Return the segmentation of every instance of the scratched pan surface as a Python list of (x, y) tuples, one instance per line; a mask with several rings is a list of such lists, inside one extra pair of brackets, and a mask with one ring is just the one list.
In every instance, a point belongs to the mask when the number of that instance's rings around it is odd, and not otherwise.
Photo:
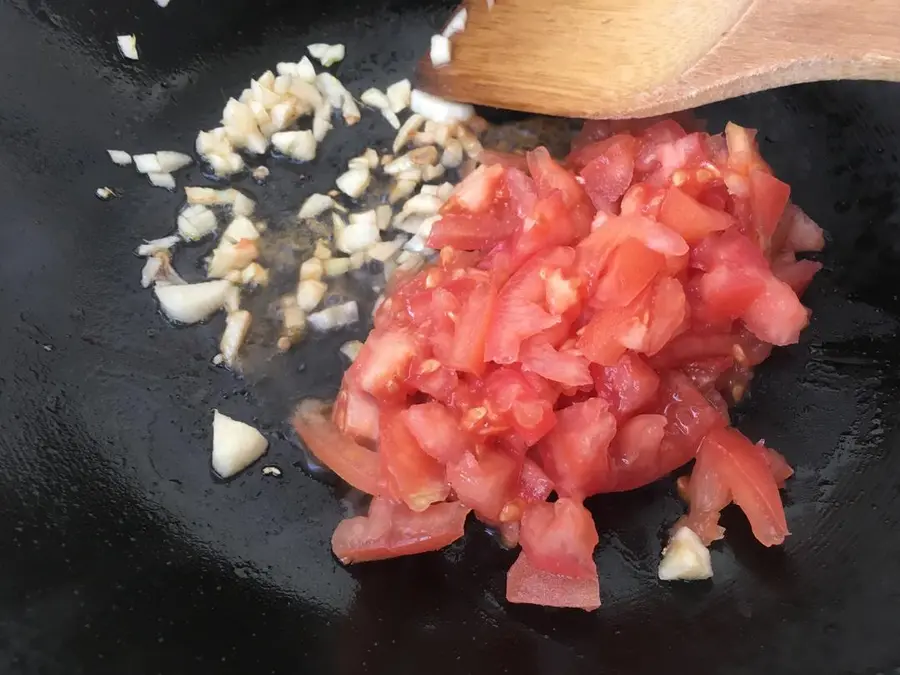
[[(137, 282), (140, 263), (129, 254), (137, 240), (167, 233), (179, 199), (106, 160), (108, 146), (137, 151), (189, 148), (196, 130), (213, 126), (226, 96), (281, 59), (298, 59), (309, 41), (345, 42), (349, 56), (336, 72), (356, 91), (406, 75), (449, 8), (412, 2), (310, 3), (267, 0), (176, 0), (164, 11), (149, 0), (0, 0), (0, 548), (0, 672), (10, 674), (435, 673), (629, 674), (669, 672), (870, 674), (899, 671), (900, 647), (895, 634), (900, 600), (898, 502), (900, 216), (897, 205), (900, 89), (878, 84), (818, 84), (763, 94), (709, 108), (703, 113), (716, 128), (729, 118), (761, 129), (763, 153), (794, 188), (794, 197), (830, 234), (824, 269), (806, 298), (816, 314), (802, 344), (778, 352), (760, 371), (751, 397), (736, 417), (739, 428), (783, 451), (798, 469), (785, 494), (792, 536), (780, 550), (757, 547), (739, 515), (728, 514), (729, 538), (713, 550), (713, 582), (662, 586), (654, 575), (664, 531), (682, 511), (670, 482), (592, 502), (603, 540), (597, 555), (604, 607), (591, 614), (508, 605), (504, 600), (504, 574), (513, 557), (474, 525), (466, 540), (441, 553), (345, 569), (329, 554), (329, 535), (344, 511), (340, 489), (307, 475), (284, 419), (299, 397), (334, 394), (342, 368), (335, 349), (348, 335), (310, 343), (300, 353), (272, 362), (259, 355), (244, 381), (209, 365), (221, 323), (181, 331), (167, 325)], [(330, 184), (346, 159), (388, 130), (370, 113), (360, 128), (328, 138), (314, 168), (279, 169), (266, 189), (247, 184), (277, 223), (303, 190)], [(284, 470), (280, 479), (262, 477), (260, 464), (227, 485), (213, 480), (208, 467), (210, 409), (215, 407), (258, 423), (272, 441), (267, 463)], [(124, 64), (114, 51), (115, 34), (137, 32), (142, 61)], [(105, 205), (92, 196), (102, 184), (122, 188), (122, 198)], [(180, 185), (204, 180), (198, 168), (179, 175)]]

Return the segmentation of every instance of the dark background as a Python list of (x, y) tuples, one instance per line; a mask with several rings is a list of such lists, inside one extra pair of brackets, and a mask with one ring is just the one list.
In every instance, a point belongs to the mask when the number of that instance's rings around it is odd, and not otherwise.
[[(714, 581), (687, 585), (660, 585), (654, 574), (665, 531), (682, 511), (671, 482), (591, 501), (602, 537), (597, 555), (604, 606), (593, 614), (505, 604), (504, 573), (513, 558), (474, 525), (467, 539), (441, 553), (345, 569), (333, 561), (327, 540), (347, 507), (339, 490), (308, 476), (284, 418), (297, 399), (335, 392), (342, 366), (335, 349), (349, 334), (310, 343), (289, 358), (267, 360), (259, 350), (243, 380), (209, 364), (223, 322), (181, 330), (167, 325), (138, 281), (141, 262), (130, 254), (139, 240), (168, 234), (181, 199), (110, 163), (104, 149), (189, 151), (197, 130), (215, 126), (225, 99), (278, 60), (298, 60), (309, 42), (345, 42), (349, 55), (335, 72), (355, 92), (407, 76), (449, 8), (447, 4), (175, 0), (164, 10), (149, 0), (0, 0), (0, 583), (0, 673), (38, 675), (273, 673), (635, 674), (669, 672), (866, 674), (900, 672), (898, 482), (898, 279), (900, 272), (897, 202), (900, 87), (872, 83), (809, 85), (752, 96), (702, 111), (716, 129), (728, 118), (761, 129), (762, 152), (794, 187), (794, 199), (830, 232), (824, 269), (806, 298), (816, 314), (802, 344), (779, 352), (761, 369), (750, 400), (735, 417), (742, 431), (781, 450), (798, 470), (785, 495), (792, 536), (781, 550), (759, 547), (739, 514), (727, 514), (728, 540), (713, 547)], [(346, 160), (376, 138), (384, 143), (392, 134), (371, 112), (359, 127), (330, 135), (312, 168), (279, 167), (266, 189), (244, 182), (276, 224), (311, 190), (330, 185)], [(268, 457), (231, 483), (216, 482), (209, 471), (210, 425), (213, 407), (258, 424), (272, 441)], [(141, 61), (128, 63), (116, 53), (115, 35), (137, 32)], [(123, 190), (122, 198), (103, 204), (92, 194), (104, 184)], [(205, 183), (199, 168), (178, 174), (178, 185)], [(281, 467), (280, 480), (261, 476), (262, 465)]]

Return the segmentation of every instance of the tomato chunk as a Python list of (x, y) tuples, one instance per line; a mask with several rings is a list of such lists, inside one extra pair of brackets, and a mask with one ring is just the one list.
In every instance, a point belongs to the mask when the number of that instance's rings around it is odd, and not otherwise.
[(508, 501), (516, 497), (520, 469), (519, 464), (514, 458), (499, 450), (484, 450), (478, 458), (470, 452), (466, 452), (459, 461), (447, 466), (447, 478), (460, 501), (476, 511), (478, 515), (492, 522), (499, 521), (501, 511)]
[(300, 438), (315, 457), (349, 484), (357, 489), (372, 495), (378, 495), (384, 492), (380, 479), (379, 455), (358, 444), (338, 429), (329, 418), (327, 406), (319, 401), (307, 400), (300, 404), (293, 418), (293, 424)]
[(527, 555), (523, 551), (508, 572), (506, 597), (509, 602), (533, 604), (554, 607), (580, 608), (589, 611), (596, 609), (600, 606), (599, 581), (596, 570), (591, 578), (574, 578), (543, 571), (533, 565), (528, 559)]
[(345, 564), (378, 560), (439, 550), (463, 536), (465, 520), (470, 510), (459, 502), (446, 502), (432, 505), (422, 512), (414, 512), (402, 505), (375, 498), (370, 506), (368, 515), (346, 519), (339, 523), (332, 537), (332, 548), (336, 557)]
[(822, 265), (796, 256), (825, 246), (823, 230), (790, 201), (790, 190), (761, 158), (754, 131), (730, 123), (723, 134), (709, 135), (697, 123), (655, 118), (646, 120), (586, 122), (562, 164), (541, 147), (520, 154), (487, 149), (443, 205), (426, 241), (438, 253), (418, 271), (399, 270), (387, 280), (385, 295), (373, 318), (375, 327), (343, 380), (331, 417), (323, 403), (304, 402), (293, 421), (312, 454), (351, 485), (374, 496), (368, 514), (343, 521), (333, 535), (334, 554), (347, 563), (434, 550), (460, 538), (468, 511), (498, 533), (504, 546), (523, 548), (507, 577), (508, 601), (592, 610), (599, 606), (599, 580), (593, 557), (600, 535), (583, 501), (592, 495), (638, 489), (695, 460), (691, 475), (676, 482), (690, 508), (676, 526), (691, 528), (706, 545), (724, 536), (719, 513), (732, 502), (744, 510), (755, 536), (766, 546), (781, 544), (789, 532), (778, 490), (794, 472), (785, 457), (730, 428), (729, 406), (744, 397), (757, 366), (778, 346), (797, 342), (811, 315), (799, 299)]
[(711, 461), (730, 492), (733, 500), (746, 514), (755, 537), (766, 546), (780, 545), (789, 533), (777, 484), (771, 469), (765, 448), (755, 445), (734, 429), (718, 428), (711, 431), (701, 446), (700, 454), (709, 453)]
[(660, 208), (659, 221), (682, 236), (686, 242), (691, 243), (697, 242), (713, 232), (727, 230), (733, 223), (733, 219), (727, 214), (704, 205), (674, 186), (668, 188)]
[(520, 545), (534, 566), (544, 571), (576, 578), (590, 578), (596, 574), (596, 567), (591, 553), (600, 541), (590, 512), (578, 502), (568, 498), (560, 498), (555, 503), (539, 502), (530, 504), (525, 510), (522, 520), (520, 534)]
[(474, 441), (460, 426), (460, 420), (450, 409), (438, 402), (428, 402), (423, 404), (414, 405), (401, 413), (405, 423), (423, 451), (441, 463), (451, 463), (460, 460), (464, 453), (474, 449)]
[(557, 425), (537, 446), (543, 469), (553, 481), (559, 495), (577, 498), (583, 498), (594, 493), (608, 483), (611, 468), (607, 451), (616, 433), (616, 421), (606, 402), (598, 397), (574, 404), (557, 412)]
[(423, 451), (401, 415), (392, 412), (382, 413), (380, 424), (379, 454), (387, 476), (391, 493), (406, 504), (412, 511), (423, 511), (432, 504), (446, 499), (450, 495), (443, 465)]

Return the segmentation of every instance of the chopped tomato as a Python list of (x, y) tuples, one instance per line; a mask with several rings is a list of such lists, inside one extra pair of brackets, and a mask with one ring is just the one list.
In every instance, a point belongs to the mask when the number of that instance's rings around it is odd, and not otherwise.
[(399, 330), (382, 332), (376, 330), (370, 334), (359, 355), (347, 374), (346, 379), (377, 398), (390, 399), (404, 398), (410, 388), (406, 381), (412, 362), (423, 353), (424, 348), (420, 340), (408, 332)]
[(354, 439), (366, 443), (373, 442), (377, 439), (379, 430), (379, 412), (378, 405), (375, 399), (365, 392), (347, 386), (339, 394), (335, 402), (332, 414), (332, 420), (339, 430)]
[[(574, 171), (579, 172), (596, 159), (606, 154), (610, 149), (621, 145), (633, 158), (637, 145), (637, 141), (631, 134), (617, 134), (611, 137), (599, 139), (594, 142), (576, 146), (573, 142), (573, 151), (566, 157), (565, 166)], [(629, 176), (629, 185), (631, 181)]]
[(528, 167), (526, 159), (524, 155), (493, 150), (482, 150), (478, 157), (478, 161), (485, 166), (498, 165), (505, 168), (513, 168), (522, 171), (528, 171)]
[(755, 445), (734, 429), (719, 428), (710, 432), (704, 440), (699, 454), (709, 453), (711, 462), (729, 490), (734, 501), (744, 512), (749, 520), (755, 537), (766, 546), (782, 544), (788, 532), (782, 503), (765, 448)]
[(435, 359), (428, 359), (418, 364), (414, 364), (410, 370), (409, 383), (413, 388), (429, 396), (442, 403), (449, 403), (459, 385), (459, 377), (456, 370), (443, 365)]
[(620, 420), (626, 419), (653, 402), (659, 389), (660, 379), (657, 373), (643, 358), (636, 354), (630, 353), (624, 355), (612, 366), (593, 366), (592, 368), (597, 394), (609, 403), (611, 412)]
[(756, 135), (756, 130), (741, 127), (736, 124), (729, 122), (725, 128), (725, 136), (727, 143), (728, 156), (727, 161), (728, 167), (746, 176), (755, 170), (771, 173), (770, 167), (764, 162), (759, 153), (755, 139)]
[[(825, 243), (823, 230), (804, 212), (798, 207), (792, 204), (787, 204), (779, 224), (779, 230), (781, 230), (781, 243), (789, 250), (796, 252), (803, 252), (822, 251)], [(776, 240), (773, 236), (773, 248)]]
[(532, 445), (546, 435), (556, 424), (551, 391), (534, 386), (534, 380), (529, 380), (526, 374), (512, 368), (504, 367), (494, 371), (485, 380), (485, 403), (489, 416), (499, 418), (506, 425), (514, 430), (527, 444)]
[(798, 299), (822, 265), (797, 258), (797, 252), (821, 250), (825, 240), (820, 228), (789, 201), (790, 191), (761, 159), (753, 130), (729, 124), (724, 135), (689, 132), (672, 119), (586, 123), (563, 165), (541, 147), (522, 156), (489, 151), (444, 204), (427, 242), (440, 252), (422, 271), (393, 275), (374, 319), (375, 328), (345, 376), (330, 421), (321, 403), (304, 403), (293, 421), (311, 452), (350, 484), (375, 496), (368, 516), (346, 519), (335, 532), (334, 551), (344, 563), (436, 549), (460, 537), (468, 510), (497, 531), (505, 545), (524, 549), (507, 576), (509, 601), (591, 609), (599, 606), (599, 583), (592, 553), (600, 538), (583, 500), (594, 494), (637, 489), (696, 459), (692, 474), (677, 483), (691, 505), (676, 527), (687, 525), (707, 544), (723, 536), (719, 512), (733, 501), (744, 510), (758, 539), (768, 546), (781, 543), (788, 532), (778, 489), (793, 472), (784, 457), (730, 429), (728, 405), (744, 397), (756, 367), (776, 346), (796, 342), (810, 315)]
[(756, 230), (768, 239), (772, 237), (788, 203), (790, 192), (790, 187), (766, 171), (752, 170), (749, 175), (750, 183), (751, 206), (753, 214), (753, 222)]
[(783, 346), (798, 343), (800, 332), (808, 325), (809, 315), (808, 310), (801, 304), (795, 292), (789, 285), (771, 275), (766, 281), (763, 292), (748, 308), (741, 316), (748, 329), (757, 337), (773, 345)]
[(657, 282), (650, 300), (650, 318), (646, 337), (641, 352), (650, 356), (657, 353), (678, 333), (684, 324), (686, 309), (686, 299), (683, 287), (677, 279), (664, 277)]
[(326, 405), (314, 400), (307, 400), (300, 404), (293, 418), (293, 424), (298, 434), (311, 453), (328, 468), (353, 487), (372, 495), (378, 495), (384, 492), (380, 479), (379, 455), (358, 444), (340, 431), (328, 417), (328, 409)]
[(671, 371), (662, 376), (658, 408), (668, 421), (660, 447), (659, 466), (659, 475), (664, 475), (685, 464), (694, 457), (701, 441), (707, 433), (714, 428), (725, 425), (726, 421), (693, 384), (687, 376), (677, 371)]
[(422, 512), (414, 512), (402, 505), (375, 498), (370, 506), (368, 515), (346, 519), (339, 524), (332, 537), (332, 548), (336, 557), (344, 564), (371, 561), (438, 550), (452, 543), (463, 536), (465, 522), (469, 509), (459, 502), (446, 502), (432, 505)]
[(507, 502), (516, 497), (520, 469), (519, 464), (514, 458), (499, 450), (485, 450), (477, 457), (470, 452), (466, 452), (459, 461), (447, 465), (447, 477), (458, 499), (471, 508), (481, 517), (493, 522), (499, 521), (501, 511)]
[(782, 264), (777, 264), (773, 265), (773, 272), (776, 278), (789, 285), (794, 292), (798, 297), (803, 294), (815, 276), (822, 268), (822, 264), (818, 262), (807, 260), (800, 260)]
[(527, 153), (527, 162), (532, 177), (535, 181), (539, 195), (545, 197), (557, 190), (561, 193), (566, 206), (572, 214), (578, 236), (582, 237), (586, 235), (589, 229), (595, 210), (588, 196), (573, 175), (553, 160), (546, 149), (542, 147)]
[(497, 219), (489, 214), (472, 213), (451, 213), (442, 215), (438, 221), (432, 226), (427, 242), (428, 246), (432, 248), (441, 248), (447, 246), (464, 250), (484, 250), (513, 234), (518, 226), (516, 222)]
[(593, 550), (600, 541), (590, 512), (579, 502), (563, 497), (552, 503), (538, 502), (528, 505), (522, 518), (520, 534), (520, 545), (534, 566), (544, 571), (576, 578), (590, 578), (596, 574), (596, 567), (592, 558)]
[(470, 174), (458, 185), (449, 199), (441, 210), (441, 214), (456, 213), (484, 213), (490, 210), (502, 184), (504, 173), (503, 167), (498, 165), (480, 167)]
[(663, 201), (667, 192), (665, 188), (657, 187), (643, 182), (632, 185), (623, 196), (620, 207), (620, 215), (624, 216), (635, 215), (640, 215), (657, 218)]
[(697, 242), (713, 232), (727, 230), (733, 223), (733, 219), (727, 214), (721, 211), (702, 204), (675, 186), (670, 186), (660, 207), (659, 218), (660, 222), (679, 234), (690, 244)]
[(634, 416), (622, 425), (617, 432), (609, 453), (612, 465), (612, 479), (608, 485), (603, 486), (603, 492), (624, 491), (641, 487), (661, 478), (660, 468), (659, 451), (668, 421), (665, 416), (656, 414), (643, 414)]
[(623, 307), (634, 301), (641, 292), (646, 289), (659, 272), (664, 268), (665, 260), (664, 255), (649, 249), (637, 239), (627, 239), (611, 254), (606, 272), (595, 285), (595, 291), (591, 301), (599, 307)]
[(468, 298), (457, 319), (452, 345), (445, 359), (445, 364), (450, 367), (477, 375), (484, 372), (486, 342), (489, 334), (492, 314), (497, 304), (497, 294), (492, 284), (486, 282), (479, 285)]
[(646, 248), (666, 256), (682, 256), (689, 252), (688, 246), (681, 236), (651, 218), (640, 216), (610, 216), (602, 226), (596, 229), (577, 246), (577, 265), (582, 274), (593, 284), (604, 270), (613, 251), (629, 239), (633, 239), (643, 244)]
[(391, 494), (403, 502), (413, 511), (423, 511), (434, 503), (443, 501), (449, 496), (449, 486), (446, 481), (444, 467), (421, 448), (400, 414), (384, 412), (380, 418), (379, 455), (387, 477)]
[(590, 611), (600, 607), (599, 581), (596, 569), (591, 577), (576, 578), (555, 574), (541, 570), (531, 563), (523, 551), (508, 571), (506, 597), (509, 602), (541, 605), (545, 606), (578, 608)]
[(539, 502), (543, 502), (547, 500), (554, 488), (553, 482), (541, 468), (538, 464), (530, 459), (525, 458), (522, 466), (519, 485), (518, 498), (527, 503)]
[(766, 460), (772, 472), (772, 474), (779, 488), (783, 488), (786, 481), (794, 474), (794, 470), (787, 462), (783, 455), (772, 449), (764, 447)]
[(545, 307), (547, 292), (547, 279), (554, 270), (570, 266), (575, 258), (571, 248), (560, 247), (551, 249), (531, 259), (508, 280), (500, 292), (485, 343), (484, 360), (503, 364), (517, 361), (521, 344), (524, 340), (561, 322), (560, 317), (550, 313)]
[(580, 171), (585, 190), (597, 210), (610, 211), (615, 203), (622, 197), (632, 181), (635, 161), (635, 141), (631, 136), (623, 135), (601, 142), (605, 146), (603, 150), (589, 161)]
[(552, 346), (543, 340), (532, 338), (523, 343), (520, 355), (523, 369), (533, 372), (547, 379), (567, 386), (574, 387), (589, 385), (593, 383), (589, 369), (589, 362), (584, 357), (570, 352), (558, 351)]
[(474, 449), (473, 439), (461, 428), (459, 419), (448, 407), (436, 402), (429, 402), (424, 404), (414, 405), (401, 413), (402, 418), (423, 451), (439, 462), (450, 463), (460, 460), (464, 453)]
[(610, 467), (607, 451), (616, 433), (616, 422), (606, 402), (598, 397), (574, 404), (557, 412), (557, 422), (555, 428), (537, 445), (542, 466), (555, 485), (558, 493), (563, 496), (582, 498), (595, 493), (598, 487), (607, 484)]

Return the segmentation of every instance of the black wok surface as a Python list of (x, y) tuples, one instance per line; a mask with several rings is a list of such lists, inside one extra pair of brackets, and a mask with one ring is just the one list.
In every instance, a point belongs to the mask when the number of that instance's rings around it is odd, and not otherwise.
[[(602, 536), (597, 558), (604, 606), (594, 614), (508, 605), (504, 599), (505, 572), (514, 557), (477, 528), (445, 552), (345, 569), (331, 557), (328, 537), (345, 510), (341, 490), (304, 473), (299, 449), (283, 420), (302, 396), (334, 394), (342, 366), (335, 349), (350, 333), (311, 343), (288, 358), (269, 361), (259, 354), (243, 380), (210, 365), (223, 322), (187, 329), (169, 327), (138, 282), (141, 263), (130, 254), (136, 242), (169, 233), (180, 199), (109, 163), (104, 149), (188, 151), (198, 130), (214, 126), (226, 98), (279, 60), (298, 60), (308, 42), (345, 42), (349, 56), (336, 72), (355, 93), (406, 76), (450, 6), (383, 0), (362, 5), (261, 0), (175, 0), (163, 11), (150, 0), (0, 0), (0, 589), (0, 673), (39, 675), (272, 673), (635, 674), (668, 672), (736, 675), (768, 673), (867, 674), (900, 672), (898, 480), (900, 216), (897, 204), (900, 88), (875, 83), (810, 85), (761, 94), (703, 110), (716, 130), (728, 119), (761, 129), (763, 153), (794, 188), (794, 199), (830, 233), (824, 269), (805, 298), (816, 314), (800, 345), (779, 351), (759, 372), (751, 397), (736, 416), (739, 429), (781, 450), (798, 470), (785, 493), (791, 537), (782, 549), (757, 546), (740, 514), (727, 514), (728, 539), (713, 548), (714, 581), (665, 586), (654, 578), (665, 531), (682, 511), (671, 481), (590, 502)], [(330, 185), (345, 161), (373, 139), (389, 140), (389, 128), (370, 112), (358, 128), (329, 136), (314, 167), (277, 169), (269, 187), (240, 183), (271, 208), (273, 223), (298, 204), (303, 191)], [(214, 480), (209, 469), (210, 421), (213, 407), (257, 423), (272, 441), (268, 457), (228, 484)], [(116, 53), (115, 35), (136, 32), (142, 60), (127, 63)], [(123, 189), (122, 198), (103, 204), (92, 193), (104, 184)], [(179, 185), (208, 184), (197, 167), (178, 174)], [(264, 464), (282, 468), (280, 480), (261, 475)]]

